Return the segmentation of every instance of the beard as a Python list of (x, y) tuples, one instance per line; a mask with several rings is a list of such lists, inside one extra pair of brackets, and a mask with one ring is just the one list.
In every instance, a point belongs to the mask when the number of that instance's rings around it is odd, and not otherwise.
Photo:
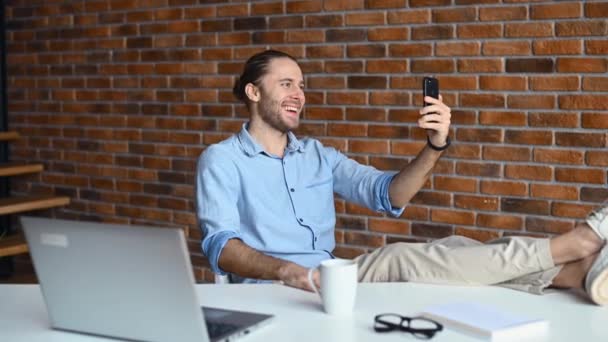
[(280, 102), (278, 101), (273, 100), (266, 102), (260, 102), (259, 113), (261, 118), (266, 124), (275, 129), (283, 133), (293, 130), (297, 129), (299, 125), (299, 117), (286, 116)]

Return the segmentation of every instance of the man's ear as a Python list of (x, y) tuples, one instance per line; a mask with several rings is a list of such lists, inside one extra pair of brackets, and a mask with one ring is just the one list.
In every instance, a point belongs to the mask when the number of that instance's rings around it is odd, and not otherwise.
[(258, 102), (260, 99), (260, 93), (259, 88), (252, 83), (248, 83), (245, 87), (245, 93), (250, 101), (254, 102)]

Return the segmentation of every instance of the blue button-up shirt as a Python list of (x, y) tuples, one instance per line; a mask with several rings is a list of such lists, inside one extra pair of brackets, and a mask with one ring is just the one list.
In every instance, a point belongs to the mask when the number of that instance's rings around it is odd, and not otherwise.
[(218, 260), (222, 250), (229, 239), (238, 238), (249, 246), (268, 255), (293, 262), (306, 267), (315, 267), (323, 260), (331, 258), (335, 243), (334, 231), (335, 223), (334, 192), (347, 200), (379, 212), (387, 212), (398, 217), (404, 208), (393, 208), (389, 200), (388, 189), (394, 173), (380, 171), (372, 167), (359, 164), (333, 148), (323, 146), (318, 140), (306, 138), (299, 141), (292, 132), (288, 132), (288, 144), (282, 158), (268, 153), (251, 137), (245, 124), (239, 133), (217, 144), (209, 146), (198, 159), (196, 183), (196, 209), (200, 227), (203, 233), (202, 250), (208, 258), (213, 272), (225, 274), (218, 266)]

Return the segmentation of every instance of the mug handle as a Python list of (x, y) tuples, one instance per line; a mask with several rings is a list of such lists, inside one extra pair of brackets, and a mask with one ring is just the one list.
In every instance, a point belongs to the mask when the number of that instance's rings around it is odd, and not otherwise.
[(308, 280), (310, 287), (312, 287), (315, 293), (320, 296), (319, 289), (318, 290), (313, 280), (313, 275), (315, 270), (317, 270), (317, 268), (310, 268), (308, 271)]

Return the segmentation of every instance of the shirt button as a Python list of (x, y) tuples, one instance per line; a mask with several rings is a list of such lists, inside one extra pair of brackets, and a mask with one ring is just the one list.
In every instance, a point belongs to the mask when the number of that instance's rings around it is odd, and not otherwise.
[(295, 192), (295, 189), (293, 188), (290, 189), (291, 192)]
[(315, 237), (314, 240), (316, 243), (318, 239), (318, 237)]
[(299, 221), (302, 222), (303, 222), (303, 218), (299, 218)]

